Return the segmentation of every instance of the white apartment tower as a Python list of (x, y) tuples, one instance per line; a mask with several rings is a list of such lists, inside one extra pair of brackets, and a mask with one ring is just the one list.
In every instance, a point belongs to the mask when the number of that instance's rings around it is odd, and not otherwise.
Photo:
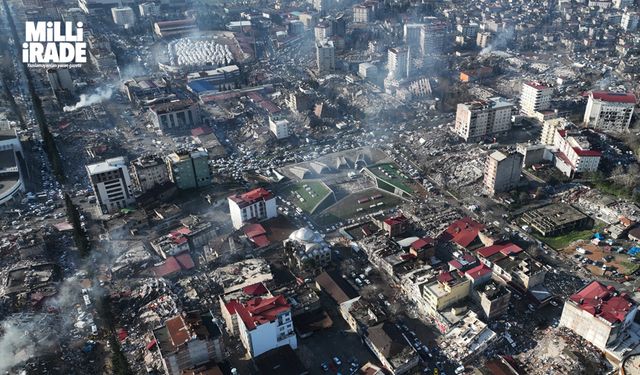
[(324, 40), (316, 42), (316, 49), (317, 67), (319, 73), (327, 73), (335, 70), (335, 48), (332, 40)]
[(500, 97), (495, 97), (485, 101), (476, 101), (468, 103), (460, 103), (457, 107), (455, 127), (455, 133), (466, 141), (476, 141), (488, 136), (507, 132), (511, 127), (511, 118), (514, 107), (512, 103)]
[(520, 100), (521, 113), (529, 117), (533, 117), (535, 113), (544, 111), (550, 108), (551, 100), (553, 92), (553, 88), (536, 82), (523, 82)]
[(388, 77), (393, 79), (400, 80), (409, 76), (410, 65), (409, 62), (409, 50), (406, 48), (396, 47), (398, 48), (389, 48), (388, 53), (388, 61), (387, 65), (388, 71)]
[(269, 117), (269, 127), (271, 131), (276, 137), (278, 139), (283, 139), (289, 137), (290, 133), (289, 132), (289, 124), (288, 120), (284, 119), (276, 119)]
[(246, 223), (253, 220), (259, 221), (275, 217), (277, 216), (277, 208), (275, 195), (263, 188), (258, 188), (243, 194), (237, 194), (228, 197), (228, 202), (233, 225), (235, 229), (239, 229)]
[(633, 12), (627, 11), (622, 15), (621, 20), (621, 26), (625, 31), (632, 32), (637, 30), (638, 29), (638, 25), (640, 21), (640, 14), (636, 12)]
[(620, 93), (600, 91), (590, 91), (588, 97), (588, 102), (585, 111), (583, 121), (584, 125), (595, 128), (623, 131), (628, 130), (637, 100), (634, 94), (630, 93)]
[(226, 303), (225, 307), (230, 315), (238, 315), (238, 334), (240, 339), (250, 356), (254, 358), (272, 349), (287, 345), (293, 349), (297, 349), (297, 338), (294, 330), (290, 306), (283, 295), (271, 297), (256, 297), (244, 303), (234, 300)]
[(87, 165), (86, 168), (97, 202), (98, 207), (103, 214), (113, 213), (135, 202), (132, 192), (132, 183), (124, 157), (116, 157), (100, 163)]

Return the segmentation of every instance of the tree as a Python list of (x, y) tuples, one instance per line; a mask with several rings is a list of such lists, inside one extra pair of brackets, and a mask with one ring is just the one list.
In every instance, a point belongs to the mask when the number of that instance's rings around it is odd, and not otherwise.
[(112, 353), (111, 359), (112, 369), (112, 373), (116, 375), (132, 375), (133, 373), (130, 368), (127, 360), (121, 349), (120, 343), (116, 338), (115, 326), (111, 303), (111, 299), (109, 295), (106, 294), (97, 300), (96, 309), (102, 320), (106, 329), (109, 331), (109, 342)]
[(90, 250), (89, 242), (85, 233), (81, 225), (80, 215), (76, 207), (73, 203), (69, 195), (65, 193), (64, 198), (68, 221), (72, 225), (73, 229), (73, 236), (74, 242), (81, 256), (84, 257), (88, 255)]

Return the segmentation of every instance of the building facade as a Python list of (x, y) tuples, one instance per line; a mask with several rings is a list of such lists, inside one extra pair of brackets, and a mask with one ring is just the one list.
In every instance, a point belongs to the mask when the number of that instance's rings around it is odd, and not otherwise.
[(106, 161), (99, 163), (87, 165), (86, 168), (96, 199), (98, 207), (103, 214), (113, 213), (134, 203), (135, 201), (132, 192), (132, 184), (128, 169), (126, 165), (124, 157), (108, 159)]
[(125, 27), (126, 28), (133, 26), (135, 23), (135, 15), (132, 7), (128, 6), (124, 6), (122, 7), (115, 7), (111, 9), (112, 17), (113, 21), (116, 25)]
[(511, 190), (519, 185), (522, 170), (523, 156), (519, 153), (515, 153), (505, 154), (499, 151), (495, 151), (487, 157), (484, 173), (484, 185), (489, 194), (493, 195), (500, 192), (505, 192)]
[(581, 135), (581, 131), (574, 126), (573, 124), (562, 118), (544, 121), (541, 139), (541, 143), (551, 147), (555, 166), (564, 174), (569, 177), (572, 177), (576, 174), (597, 171), (602, 155), (600, 151), (591, 149), (591, 145), (586, 137)]
[(466, 141), (476, 141), (485, 137), (507, 132), (511, 127), (511, 118), (514, 106), (511, 102), (499, 97), (495, 97), (485, 101), (477, 101), (466, 103), (460, 103), (457, 107), (455, 129), (455, 133)]
[(293, 349), (297, 349), (297, 338), (293, 327), (293, 323), (291, 315), (291, 307), (286, 301), (284, 296), (264, 297), (266, 298), (257, 297), (242, 303), (236, 301), (232, 301), (226, 304), (226, 308), (232, 313), (238, 315), (238, 334), (249, 355), (253, 358), (272, 349), (287, 345)]
[(153, 156), (141, 157), (135, 160), (131, 164), (131, 174), (133, 181), (135, 187), (143, 192), (147, 191), (158, 185), (162, 185), (170, 181), (167, 166), (163, 159), (160, 156), (152, 155)]
[(409, 76), (409, 51), (407, 48), (399, 47), (394, 48), (389, 48), (388, 53), (388, 61), (387, 65), (388, 71), (388, 77), (395, 80), (400, 80)]
[(335, 47), (333, 41), (325, 39), (317, 42), (316, 45), (316, 60), (318, 72), (322, 74), (330, 72), (335, 70)]
[(594, 281), (573, 295), (565, 302), (559, 325), (568, 328), (588, 341), (601, 350), (605, 350), (626, 339), (624, 333), (634, 320), (637, 312), (638, 304), (625, 293), (620, 293), (612, 286), (606, 286), (596, 281)]
[(628, 130), (633, 114), (636, 101), (635, 95), (631, 93), (618, 93), (599, 91), (591, 91), (588, 95), (588, 100), (583, 119), (584, 125), (595, 128), (622, 131)]
[(247, 222), (253, 220), (259, 221), (275, 217), (277, 216), (277, 208), (275, 195), (263, 188), (259, 188), (243, 194), (237, 194), (228, 197), (229, 208), (234, 228), (239, 229)]
[(269, 116), (269, 127), (270, 131), (274, 134), (277, 139), (282, 139), (290, 137), (289, 128), (289, 121), (285, 119), (275, 119)]
[(160, 130), (163, 134), (179, 132), (198, 127), (201, 123), (201, 121), (198, 104), (189, 98), (182, 100), (175, 100), (170, 102), (154, 105), (149, 108), (150, 118), (155, 128)]
[(174, 182), (179, 189), (189, 189), (207, 186), (212, 183), (212, 177), (208, 162), (208, 152), (204, 149), (201, 148), (193, 150), (180, 150), (167, 156), (167, 162), (170, 179)]
[(535, 113), (544, 111), (550, 108), (551, 100), (553, 92), (553, 88), (537, 82), (524, 82), (522, 86), (520, 101), (520, 111), (524, 116), (533, 117), (537, 114)]

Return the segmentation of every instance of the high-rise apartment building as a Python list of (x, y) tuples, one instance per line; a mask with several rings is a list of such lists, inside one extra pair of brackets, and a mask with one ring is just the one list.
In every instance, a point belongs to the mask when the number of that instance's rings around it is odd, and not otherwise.
[(512, 103), (501, 97), (495, 97), (485, 101), (477, 101), (458, 104), (457, 108), (455, 128), (455, 133), (466, 141), (476, 141), (488, 136), (507, 132), (511, 127), (511, 118), (514, 106)]
[(335, 70), (335, 47), (333, 41), (325, 39), (316, 43), (316, 56), (318, 72), (321, 73), (327, 73)]
[(506, 154), (499, 151), (495, 151), (487, 157), (484, 173), (484, 184), (489, 194), (493, 195), (500, 192), (506, 192), (518, 186), (522, 169), (523, 156), (519, 153), (514, 153)]
[(405, 78), (409, 76), (409, 49), (401, 47), (397, 47), (395, 48), (389, 48), (388, 53), (388, 61), (387, 65), (389, 78), (399, 80)]
[(584, 125), (595, 128), (623, 131), (628, 129), (633, 115), (635, 105), (637, 100), (634, 94), (630, 93), (620, 93), (600, 91), (591, 91), (588, 96), (588, 100), (583, 119)]
[(553, 92), (553, 88), (537, 82), (524, 82), (522, 86), (520, 101), (521, 113), (529, 117), (534, 117), (536, 112), (540, 112), (549, 109)]

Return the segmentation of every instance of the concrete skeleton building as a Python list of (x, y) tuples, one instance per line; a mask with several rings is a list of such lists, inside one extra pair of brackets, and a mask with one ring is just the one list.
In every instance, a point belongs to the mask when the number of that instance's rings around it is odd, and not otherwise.
[(127, 207), (135, 202), (132, 192), (132, 183), (124, 157), (117, 157), (98, 163), (87, 165), (86, 168), (92, 188), (96, 197), (97, 205), (102, 214), (113, 213)]
[(538, 82), (524, 82), (522, 86), (520, 101), (520, 112), (524, 115), (530, 117), (534, 117), (537, 112), (542, 112), (550, 108), (551, 100), (553, 93), (553, 88)]
[(507, 132), (511, 127), (511, 119), (514, 106), (512, 103), (503, 98), (495, 97), (485, 101), (477, 101), (466, 103), (460, 103), (457, 107), (455, 127), (454, 129), (455, 133), (466, 141), (474, 141), (479, 140), (487, 136), (491, 136)]
[(533, 229), (545, 236), (556, 236), (570, 231), (576, 229), (580, 229), (589, 227), (593, 224), (593, 220), (589, 217), (568, 204), (564, 203), (557, 203), (526, 211), (522, 216), (522, 220)]
[(277, 208), (275, 195), (263, 188), (259, 188), (242, 194), (233, 195), (228, 197), (228, 202), (231, 216), (234, 228), (238, 229), (248, 222), (253, 221), (258, 221), (272, 218), (277, 216)]
[(485, 164), (484, 177), (484, 186), (491, 195), (501, 192), (506, 192), (515, 188), (519, 185), (523, 161), (523, 156), (519, 153), (512, 153), (506, 154), (500, 151), (495, 151), (487, 157)]
[(622, 131), (628, 130), (637, 100), (634, 94), (630, 93), (620, 93), (600, 91), (590, 91), (588, 95), (588, 100), (583, 119), (584, 125), (592, 128)]

